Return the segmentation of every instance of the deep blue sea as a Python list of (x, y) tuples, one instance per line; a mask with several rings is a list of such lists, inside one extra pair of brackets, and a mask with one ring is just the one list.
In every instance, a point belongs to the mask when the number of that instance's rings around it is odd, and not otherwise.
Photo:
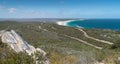
[(120, 30), (120, 19), (86, 19), (84, 20), (75, 20), (67, 23), (67, 26), (76, 27), (90, 28), (94, 28), (105, 29), (118, 30)]

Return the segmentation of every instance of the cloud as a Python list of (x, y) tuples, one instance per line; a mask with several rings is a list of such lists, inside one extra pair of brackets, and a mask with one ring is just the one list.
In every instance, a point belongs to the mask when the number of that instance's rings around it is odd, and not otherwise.
[(60, 3), (63, 4), (66, 2), (64, 0), (60, 0)]
[(15, 8), (10, 8), (8, 9), (9, 13), (15, 13), (17, 9)]
[(2, 10), (2, 8), (4, 7), (0, 6), (0, 10)]

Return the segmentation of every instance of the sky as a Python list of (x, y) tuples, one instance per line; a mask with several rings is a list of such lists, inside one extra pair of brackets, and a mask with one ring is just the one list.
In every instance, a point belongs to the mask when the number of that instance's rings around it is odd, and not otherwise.
[(0, 18), (120, 18), (120, 0), (0, 0)]

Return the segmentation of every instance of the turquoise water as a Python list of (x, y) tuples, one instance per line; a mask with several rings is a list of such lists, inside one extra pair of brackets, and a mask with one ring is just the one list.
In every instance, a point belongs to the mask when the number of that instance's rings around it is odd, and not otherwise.
[(120, 30), (120, 19), (87, 19), (85, 20), (78, 20), (72, 21), (67, 23), (67, 26), (76, 27), (90, 28), (94, 28), (105, 29)]

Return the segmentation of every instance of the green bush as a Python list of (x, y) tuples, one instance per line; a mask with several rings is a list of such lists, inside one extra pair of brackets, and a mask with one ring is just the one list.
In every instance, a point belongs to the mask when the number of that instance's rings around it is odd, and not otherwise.
[(0, 47), (0, 64), (35, 64), (35, 62), (33, 58), (25, 53), (22, 52), (18, 53), (14, 52), (14, 51), (9, 49), (9, 46), (8, 48), (6, 44), (1, 44)]

